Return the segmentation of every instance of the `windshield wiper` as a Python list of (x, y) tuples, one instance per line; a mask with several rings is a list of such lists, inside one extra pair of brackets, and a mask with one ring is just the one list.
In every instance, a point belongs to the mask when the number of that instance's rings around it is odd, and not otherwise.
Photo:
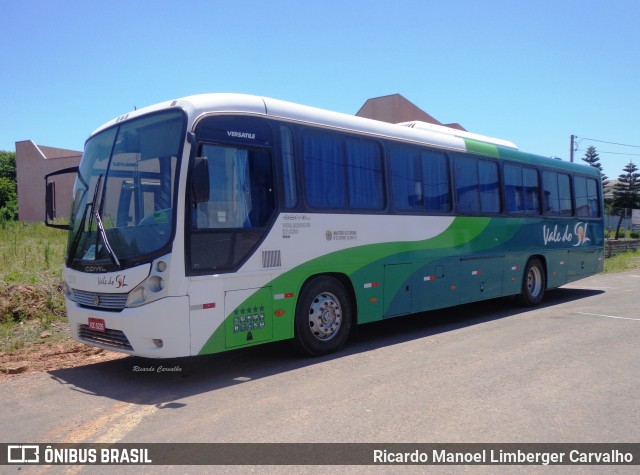
[(94, 208), (93, 210), (93, 214), (96, 220), (97, 226), (100, 232), (104, 246), (114, 264), (119, 268), (121, 268), (121, 265), (115, 253), (111, 247), (104, 227), (98, 210)]
[[(88, 229), (90, 232), (93, 224), (93, 219), (95, 215), (95, 211), (96, 207), (95, 207), (99, 191), (102, 180), (104, 175), (101, 173), (97, 180), (94, 191), (92, 202), (87, 205), (91, 207), (91, 213), (89, 221)], [(85, 211), (86, 213), (86, 208)]]
[[(104, 176), (102, 173), (98, 178), (94, 192), (93, 201), (91, 205), (92, 212), (91, 213), (89, 225), (89, 230), (91, 230), (93, 218), (95, 218), (99, 235), (102, 239), (104, 246), (108, 253), (113, 263), (120, 269), (121, 265), (117, 256), (113, 250), (109, 242), (100, 214), (100, 210), (101, 206), (97, 206), (97, 202), (100, 186)], [(97, 257), (98, 251), (98, 233), (96, 233), (95, 257)]]

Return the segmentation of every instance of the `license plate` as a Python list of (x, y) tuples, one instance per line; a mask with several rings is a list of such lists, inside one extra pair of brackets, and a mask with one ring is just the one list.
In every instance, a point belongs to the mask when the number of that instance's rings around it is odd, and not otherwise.
[(89, 318), (88, 321), (89, 329), (94, 331), (105, 332), (106, 328), (104, 319), (93, 318)]

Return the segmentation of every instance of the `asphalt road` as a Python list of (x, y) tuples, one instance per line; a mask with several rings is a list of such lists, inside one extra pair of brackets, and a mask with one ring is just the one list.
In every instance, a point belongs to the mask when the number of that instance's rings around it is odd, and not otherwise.
[[(535, 309), (521, 309), (505, 298), (363, 326), (340, 354), (314, 359), (298, 356), (288, 344), (274, 344), (212, 356), (159, 361), (132, 357), (76, 368), (2, 379), (0, 385), (0, 442), (45, 443), (70, 442), (430, 442), (640, 442), (640, 271), (591, 277), (549, 293), (543, 305)], [(16, 467), (0, 467), (7, 473), (18, 473)], [(201, 473), (193, 466), (180, 472)], [(77, 473), (82, 467), (72, 467), (67, 473)], [(322, 473), (340, 473), (336, 468)]]

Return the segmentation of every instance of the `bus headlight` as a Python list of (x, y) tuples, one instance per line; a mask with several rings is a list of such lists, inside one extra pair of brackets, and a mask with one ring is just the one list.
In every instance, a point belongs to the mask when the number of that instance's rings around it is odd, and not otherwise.
[(150, 291), (153, 292), (159, 292), (163, 290), (165, 286), (164, 279), (158, 276), (152, 276), (147, 279), (147, 285)]
[(134, 307), (142, 305), (147, 301), (146, 297), (147, 291), (145, 287), (144, 288), (144, 281), (143, 283), (130, 292), (127, 300), (126, 307)]
[(73, 291), (66, 282), (63, 282), (63, 290), (65, 297), (72, 301), (75, 301), (75, 296)]
[(156, 276), (150, 276), (133, 290), (129, 294), (126, 306), (129, 307), (136, 307), (148, 303), (164, 296), (165, 282), (163, 278)]
[(159, 299), (167, 295), (167, 288), (165, 278), (160, 274), (164, 274), (168, 266), (165, 259), (155, 263), (149, 276), (129, 293), (127, 300), (126, 307), (135, 307), (143, 305)]

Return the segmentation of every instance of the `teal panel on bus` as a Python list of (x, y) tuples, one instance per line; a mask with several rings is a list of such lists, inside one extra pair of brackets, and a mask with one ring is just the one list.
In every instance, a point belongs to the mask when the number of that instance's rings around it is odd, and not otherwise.
[(435, 260), (424, 263), (416, 263), (413, 278), (412, 311), (417, 312), (436, 309), (455, 305), (459, 303), (459, 296), (457, 290), (457, 285), (459, 281), (459, 258), (454, 257), (448, 258), (444, 258)]
[(459, 292), (461, 296), (460, 303), (470, 302), (490, 298), (502, 296), (503, 267), (504, 255), (493, 255), (495, 256), (477, 257), (473, 256), (460, 259), (460, 267)]
[(384, 317), (404, 315), (408, 314), (412, 312), (412, 286), (410, 282), (412, 263), (398, 264), (386, 265), (384, 268), (384, 278), (383, 285), (385, 312)]

